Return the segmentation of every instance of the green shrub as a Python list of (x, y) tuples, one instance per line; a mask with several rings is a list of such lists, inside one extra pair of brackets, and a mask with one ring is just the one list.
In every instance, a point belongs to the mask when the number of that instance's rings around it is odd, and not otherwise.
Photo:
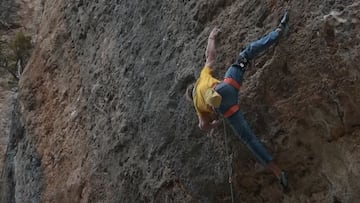
[(13, 39), (9, 40), (9, 42), (5, 41), (0, 41), (0, 68), (4, 69), (9, 73), (12, 75), (15, 80), (19, 80), (19, 78), (23, 70), (27, 60), (29, 57), (32, 49), (31, 38), (30, 36), (26, 36), (23, 32), (18, 32)]
[(23, 58), (28, 56), (32, 47), (31, 41), (31, 37), (29, 36), (25, 36), (24, 33), (20, 32), (18, 32), (13, 40), (9, 43), (9, 47), (17, 58)]

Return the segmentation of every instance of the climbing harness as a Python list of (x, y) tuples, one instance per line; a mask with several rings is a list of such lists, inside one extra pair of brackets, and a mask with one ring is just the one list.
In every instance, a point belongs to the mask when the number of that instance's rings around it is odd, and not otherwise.
[(225, 150), (227, 157), (226, 156), (227, 163), (228, 175), (229, 179), (228, 179), (230, 187), (232, 202), (233, 203), (234, 203), (234, 197), (232, 183), (232, 155), (229, 155), (228, 150), (227, 138), (226, 123), (225, 119), (223, 117), (224, 134), (224, 140)]
[(232, 106), (224, 113), (224, 117), (227, 118), (234, 114), (235, 113), (239, 110), (239, 105), (237, 104)]
[(235, 79), (231, 78), (225, 78), (223, 81), (228, 84), (232, 86), (238, 91), (239, 91), (241, 86)]
[[(231, 116), (239, 110), (239, 105), (237, 104), (235, 105), (234, 105), (228, 108), (223, 115), (224, 115), (225, 118), (227, 118)], [(223, 82), (228, 84), (235, 88), (238, 92), (241, 86), (235, 79), (231, 78), (225, 78), (223, 81)]]

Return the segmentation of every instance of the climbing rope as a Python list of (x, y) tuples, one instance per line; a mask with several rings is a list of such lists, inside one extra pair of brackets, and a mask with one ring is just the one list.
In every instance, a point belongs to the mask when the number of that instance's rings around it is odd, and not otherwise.
[(231, 193), (232, 203), (234, 203), (234, 197), (232, 183), (232, 166), (231, 161), (232, 163), (232, 158), (230, 154), (229, 156), (228, 149), (227, 134), (226, 127), (226, 123), (224, 118), (223, 117), (224, 134), (224, 141), (225, 149), (227, 157), (226, 156), (227, 164), (227, 165), (229, 180), (230, 189)]

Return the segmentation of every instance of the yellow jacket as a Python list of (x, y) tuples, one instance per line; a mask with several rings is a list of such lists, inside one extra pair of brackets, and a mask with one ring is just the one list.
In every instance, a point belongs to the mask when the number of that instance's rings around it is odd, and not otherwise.
[(202, 70), (198, 79), (194, 87), (193, 94), (193, 100), (196, 111), (198, 115), (211, 114), (213, 113), (213, 111), (209, 105), (205, 102), (205, 100), (204, 96), (207, 90), (212, 89), (214, 85), (220, 82), (220, 81), (213, 77), (211, 68), (207, 66), (205, 66)]

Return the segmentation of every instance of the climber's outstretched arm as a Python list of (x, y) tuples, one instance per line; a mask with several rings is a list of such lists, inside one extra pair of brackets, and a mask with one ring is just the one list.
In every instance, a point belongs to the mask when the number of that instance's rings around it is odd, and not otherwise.
[(212, 68), (216, 58), (215, 40), (220, 31), (220, 29), (216, 27), (211, 31), (211, 32), (208, 38), (207, 48), (206, 49), (205, 55), (206, 57), (206, 61), (205, 66)]

